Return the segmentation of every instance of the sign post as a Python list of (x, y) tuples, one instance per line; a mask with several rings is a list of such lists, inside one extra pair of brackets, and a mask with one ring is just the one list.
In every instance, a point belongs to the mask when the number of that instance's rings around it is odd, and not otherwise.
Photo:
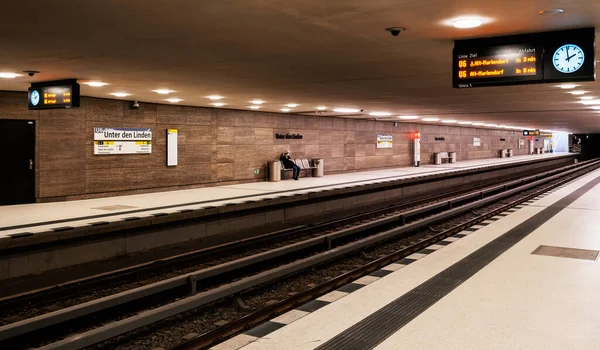
[(414, 150), (413, 154), (414, 164), (415, 167), (420, 167), (420, 132), (415, 132), (414, 136)]

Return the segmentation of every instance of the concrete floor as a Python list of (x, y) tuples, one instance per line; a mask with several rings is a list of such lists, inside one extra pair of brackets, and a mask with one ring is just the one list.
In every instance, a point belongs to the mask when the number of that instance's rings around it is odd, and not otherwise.
[[(545, 245), (594, 250), (600, 250), (600, 184), (595, 187), (547, 221), (522, 240), (377, 346), (376, 349), (570, 349), (597, 348), (600, 341), (600, 277), (600, 265), (595, 261), (535, 255), (530, 254), (540, 245)], [(246, 334), (214, 347), (219, 350), (245, 349), (314, 349), (429, 279), (599, 176), (600, 170), (596, 170), (583, 177), (520, 209), (508, 212), (478, 226), (479, 230), (472, 232), (464, 231), (465, 237), (460, 239), (447, 239), (445, 243), (432, 247), (434, 251), (424, 256), (413, 256), (417, 261), (408, 265), (392, 264), (386, 269), (393, 272), (381, 278), (373, 278), (360, 282), (368, 285), (350, 294), (323, 296), (335, 301), (311, 313), (291, 314), (278, 320), (284, 326), (262, 337), (253, 337)]]

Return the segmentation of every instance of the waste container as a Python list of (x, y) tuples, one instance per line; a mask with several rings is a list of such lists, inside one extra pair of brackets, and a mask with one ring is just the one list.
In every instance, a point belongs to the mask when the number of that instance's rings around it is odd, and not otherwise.
[(499, 157), (501, 158), (505, 158), (507, 155), (507, 150), (505, 149), (503, 149), (499, 151)]
[(513, 157), (513, 151), (512, 149), (508, 149), (507, 152), (507, 156), (509, 157)]
[(537, 154), (541, 154), (542, 152), (541, 153), (541, 148), (540, 147), (536, 147), (535, 149), (535, 153)]
[(281, 180), (281, 165), (279, 161), (273, 161), (269, 162), (269, 181), (272, 182), (277, 182)]
[(441, 165), (442, 164), (442, 160), (441, 155), (440, 153), (434, 153), (434, 164), (439, 165)]
[(313, 168), (312, 176), (315, 177), (323, 177), (324, 175), (324, 160), (322, 159), (313, 159), (313, 166), (317, 167), (314, 170)]
[(456, 152), (449, 152), (450, 160), (449, 162), (452, 163), (456, 163)]

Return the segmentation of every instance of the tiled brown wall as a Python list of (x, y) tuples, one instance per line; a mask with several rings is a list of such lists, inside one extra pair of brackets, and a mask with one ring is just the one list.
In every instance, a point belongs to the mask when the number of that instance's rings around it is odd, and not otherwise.
[[(88, 198), (102, 196), (127, 194), (264, 180), (266, 162), (277, 158), (284, 150), (289, 149), (295, 158), (324, 158), (326, 174), (390, 167), (412, 166), (412, 132), (421, 131), (421, 163), (431, 163), (432, 152), (456, 150), (458, 160), (498, 157), (496, 152), (502, 148), (513, 148), (516, 154), (526, 154), (528, 145), (519, 150), (517, 146), (521, 132), (460, 127), (398, 123), (338, 118), (163, 105), (141, 103), (139, 109), (131, 111), (129, 101), (83, 98), (79, 109), (31, 112), (27, 110), (26, 93), (0, 92), (0, 119), (33, 119), (37, 121), (37, 198), (41, 201)], [(95, 126), (108, 127), (147, 127), (153, 130), (153, 149), (150, 155), (93, 156), (93, 130)], [(179, 128), (179, 166), (166, 168), (166, 128)], [(376, 134), (393, 134), (393, 149), (376, 149)], [(275, 140), (275, 133), (303, 134), (303, 140)], [(473, 137), (481, 137), (482, 147), (473, 147)], [(435, 141), (435, 137), (444, 137), (445, 141)], [(260, 174), (254, 175), (254, 169), (260, 169)]]

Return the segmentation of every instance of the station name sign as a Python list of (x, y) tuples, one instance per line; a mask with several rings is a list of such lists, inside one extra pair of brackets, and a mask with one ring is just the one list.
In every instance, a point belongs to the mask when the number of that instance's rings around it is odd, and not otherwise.
[(121, 140), (125, 141), (140, 140), (152, 140), (152, 130), (148, 128), (110, 128), (94, 127), (94, 140), (114, 140), (112, 141)]
[(33, 110), (58, 109), (67, 108), (75, 108), (80, 106), (80, 86), (75, 79), (71, 79), (65, 80), (36, 83), (32, 83), (30, 88), (28, 90), (28, 109)]
[(148, 154), (152, 153), (152, 130), (149, 128), (114, 128), (94, 127), (94, 155), (136, 154)]
[(453, 52), (453, 88), (459, 88), (564, 82), (595, 81), (595, 28), (590, 28), (529, 34), (454, 41), (455, 45)]
[(275, 136), (276, 139), (303, 139), (303, 135), (299, 134), (292, 134), (286, 133), (288, 134), (282, 134), (276, 133)]

